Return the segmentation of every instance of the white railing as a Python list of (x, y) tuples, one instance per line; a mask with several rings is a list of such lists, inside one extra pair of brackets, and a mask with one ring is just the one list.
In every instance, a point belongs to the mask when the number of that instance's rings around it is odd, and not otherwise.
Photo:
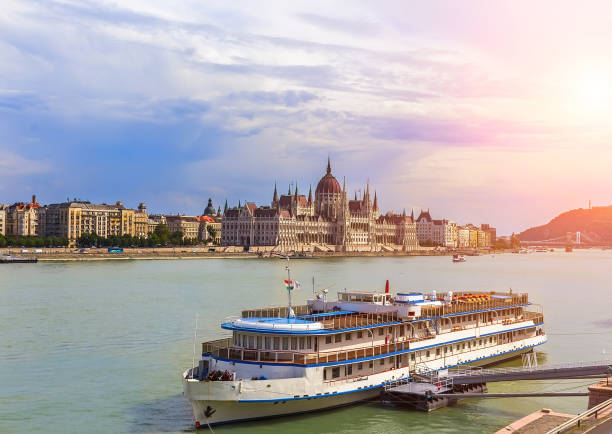
[(596, 420), (600, 411), (605, 410), (612, 405), (612, 398), (598, 405), (593, 407), (590, 409), (567, 421), (553, 429), (548, 431), (546, 434), (559, 434), (576, 427), (580, 427), (582, 422), (593, 415)]

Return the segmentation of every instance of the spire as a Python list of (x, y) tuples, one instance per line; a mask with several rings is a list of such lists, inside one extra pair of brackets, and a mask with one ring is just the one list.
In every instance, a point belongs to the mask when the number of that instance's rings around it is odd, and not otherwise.
[(289, 195), (293, 194), (291, 192), (291, 184), (289, 184), (288, 192), (288, 196)]
[(373, 209), (377, 211), (378, 209), (377, 199), (377, 195), (376, 190), (375, 190), (373, 206)]
[(411, 216), (410, 216), (413, 222), (414, 222), (414, 209), (411, 209)]
[(221, 215), (221, 208), (222, 207), (218, 206), (217, 215), (219, 218)]
[(239, 199), (238, 207), (240, 210), (241, 206), (241, 202)]
[(279, 199), (278, 200), (277, 185), (275, 181), (274, 190), (273, 199), (273, 203), (277, 202)]
[(331, 169), (330, 158), (328, 154), (328, 159), (327, 170), (326, 174), (329, 175), (331, 175)]
[(224, 208), (224, 212), (223, 212), (225, 216), (226, 211), (227, 213), (228, 207), (228, 203), (226, 198)]
[(370, 199), (369, 196), (369, 181), (366, 185), (365, 192), (363, 198), (363, 202), (367, 204), (369, 204)]
[(310, 184), (308, 199), (308, 204), (311, 205), (312, 203), (312, 187)]
[(402, 217), (406, 217), (406, 212), (405, 207), (403, 210)]
[(357, 201), (358, 200), (357, 195), (357, 191), (355, 190), (354, 196), (354, 200)]
[(345, 195), (346, 198), (346, 180), (344, 176), (343, 179), (343, 192)]
[(298, 185), (296, 180), (295, 195), (296, 200), (298, 197)]

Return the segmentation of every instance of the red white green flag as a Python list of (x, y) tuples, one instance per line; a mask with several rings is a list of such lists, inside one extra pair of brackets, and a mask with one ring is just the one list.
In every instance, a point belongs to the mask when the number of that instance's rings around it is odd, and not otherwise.
[(285, 285), (287, 290), (290, 291), (294, 289), (298, 290), (302, 287), (301, 286), (300, 282), (291, 280), (284, 280)]

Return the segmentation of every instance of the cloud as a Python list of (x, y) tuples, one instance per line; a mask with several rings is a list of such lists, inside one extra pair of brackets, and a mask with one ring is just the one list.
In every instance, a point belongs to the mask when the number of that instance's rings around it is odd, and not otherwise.
[(362, 35), (375, 36), (381, 33), (381, 25), (373, 22), (359, 21), (354, 21), (326, 16), (310, 13), (301, 13), (297, 16), (308, 23), (322, 28), (328, 30), (343, 32), (353, 35), (364, 36)]
[(50, 164), (45, 161), (27, 158), (10, 151), (10, 147), (6, 145), (0, 145), (1, 156), (0, 157), (0, 179), (3, 179), (2, 184), (14, 184), (20, 177), (39, 174), (49, 173), (52, 168)]

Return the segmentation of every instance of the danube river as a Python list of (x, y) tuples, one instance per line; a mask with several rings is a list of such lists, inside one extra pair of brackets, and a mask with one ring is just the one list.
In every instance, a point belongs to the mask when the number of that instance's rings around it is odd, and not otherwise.
[[(0, 266), (0, 432), (179, 432), (192, 429), (193, 423), (190, 406), (182, 396), (181, 372), (191, 366), (195, 317), (199, 314), (198, 340), (210, 340), (224, 335), (218, 323), (246, 308), (286, 304), (284, 261), (272, 259), (207, 259), (203, 260), (153, 260), (39, 263)], [(312, 275), (317, 287), (331, 286), (330, 297), (339, 289), (383, 289), (386, 278), (390, 280), (392, 290), (508, 290), (529, 292), (531, 300), (543, 306), (549, 343), (539, 348), (540, 363), (612, 359), (612, 252), (596, 250), (469, 257), (465, 263), (453, 264), (449, 257), (345, 258), (298, 260), (292, 262), (293, 276), (304, 286), (293, 294), (297, 304), (312, 296)], [(353, 432), (357, 430), (383, 433), (418, 432), (493, 432), (532, 411), (545, 407), (575, 414), (586, 408), (586, 397), (574, 398), (539, 398), (467, 399), (454, 406), (427, 414), (393, 407), (387, 404), (371, 403), (308, 415), (216, 428), (215, 432)], [(584, 390), (588, 380), (566, 380), (491, 384), (489, 391), (561, 391)]]

